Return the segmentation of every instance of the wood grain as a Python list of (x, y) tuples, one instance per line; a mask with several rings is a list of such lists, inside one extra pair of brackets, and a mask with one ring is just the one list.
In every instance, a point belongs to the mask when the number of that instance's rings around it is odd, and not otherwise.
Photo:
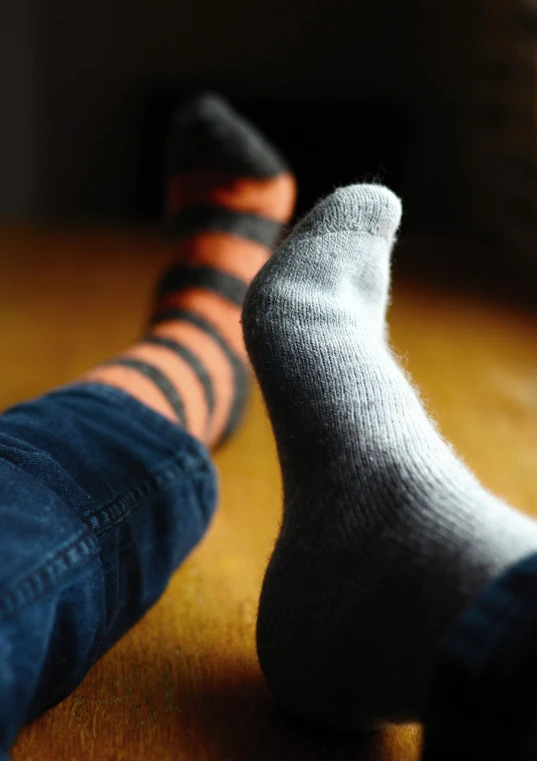
[[(279, 716), (259, 672), (253, 643), (256, 606), (262, 575), (280, 520), (280, 480), (273, 441), (258, 390), (254, 391), (245, 423), (234, 440), (217, 454), (222, 493), (220, 509), (206, 539), (174, 577), (166, 594), (137, 627), (97, 664), (80, 688), (65, 702), (22, 730), (14, 751), (14, 761), (228, 761), (311, 761), (319, 759), (366, 761), (417, 761), (421, 734), (417, 727), (398, 728), (367, 737), (339, 740), (316, 736), (291, 726)], [(390, 320), (393, 342), (440, 426), (487, 486), (537, 516), (537, 318), (534, 314), (407, 281), (396, 281)], [(125, 346), (139, 333), (153, 283), (167, 255), (166, 248), (149, 235), (102, 232), (4, 230), (0, 232), (0, 327), (3, 345), (0, 403), (3, 407), (64, 382)]]

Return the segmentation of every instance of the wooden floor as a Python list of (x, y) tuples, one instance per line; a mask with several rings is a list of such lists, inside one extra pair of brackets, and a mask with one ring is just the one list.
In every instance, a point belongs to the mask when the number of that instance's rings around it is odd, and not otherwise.
[[(15, 761), (308, 761), (414, 761), (419, 755), (420, 731), (414, 727), (393, 729), (374, 736), (339, 742), (302, 733), (284, 723), (277, 714), (257, 666), (254, 645), (256, 605), (263, 572), (280, 519), (280, 483), (274, 446), (260, 398), (255, 392), (241, 432), (216, 457), (222, 478), (221, 507), (207, 538), (175, 576), (163, 599), (132, 632), (98, 663), (82, 685), (69, 699), (22, 731), (14, 752)], [(487, 485), (526, 511), (537, 513), (537, 314), (396, 279), (390, 322), (393, 342), (443, 430)], [(2, 339), (2, 370), (0, 376), (0, 406), (4, 407), (64, 382), (125, 346), (137, 336), (154, 279), (166, 255), (164, 246), (141, 234), (22, 232), (0, 231), (0, 328)]]

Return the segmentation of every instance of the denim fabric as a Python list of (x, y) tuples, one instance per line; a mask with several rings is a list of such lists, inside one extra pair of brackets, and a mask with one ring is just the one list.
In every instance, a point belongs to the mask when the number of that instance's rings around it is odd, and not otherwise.
[(487, 586), (481, 595), (467, 608), (443, 641), (437, 662), (430, 698), (429, 716), (426, 722), (424, 761), (535, 761), (537, 757), (537, 553), (514, 566)]
[(7, 753), (19, 728), (27, 721), (64, 699), (81, 681), (94, 663), (154, 604), (164, 590), (171, 575), (204, 534), (216, 506), (216, 476), (207, 451), (193, 438), (121, 391), (96, 384), (65, 388), (29, 403), (12, 408), (0, 416), (0, 759)]

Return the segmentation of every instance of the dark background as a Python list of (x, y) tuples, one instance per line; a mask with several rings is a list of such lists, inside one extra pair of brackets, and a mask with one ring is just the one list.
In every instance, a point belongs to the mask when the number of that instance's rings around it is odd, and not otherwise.
[[(301, 183), (301, 209), (338, 183), (361, 179), (382, 179), (404, 195), (413, 220), (433, 222), (449, 210), (451, 223), (465, 223), (467, 183), (462, 183), (461, 123), (467, 95), (460, 87), (471, 76), (471, 55), (479, 35), (480, 2), (467, 3), (464, 25), (460, 25), (461, 0), (440, 6), (423, 0), (359, 2), (355, 0), (276, 0), (272, 2), (147, 0), (75, 3), (70, 0), (2, 0), (0, 7), (0, 81), (3, 104), (0, 125), (0, 220), (127, 222), (154, 220), (159, 211), (162, 144), (170, 111), (188, 93), (208, 87), (225, 93), (278, 143), (296, 167)], [(461, 200), (453, 205), (453, 188)]]

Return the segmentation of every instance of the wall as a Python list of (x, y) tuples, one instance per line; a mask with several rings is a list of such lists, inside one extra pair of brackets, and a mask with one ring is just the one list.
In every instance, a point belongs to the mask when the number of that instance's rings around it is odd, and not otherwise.
[(1, 101), (0, 136), (0, 217), (16, 217), (32, 214), (36, 208), (35, 191), (38, 179), (37, 99), (36, 94), (35, 33), (33, 11), (33, 0), (1, 0), (0, 5), (0, 95)]
[(0, 218), (23, 214), (57, 218), (87, 215), (112, 218), (128, 215), (133, 177), (132, 157), (136, 154), (140, 125), (139, 101), (149, 82), (166, 80), (177, 82), (208, 81), (257, 91), (374, 93), (382, 97), (400, 98), (405, 74), (404, 17), (399, 5), (387, 0), (359, 4), (352, 0), (275, 0), (271, 2), (144, 0), (135, 3), (124, 0), (94, 0), (90, 3), (74, 3), (70, 0), (1, 0), (0, 47), (11, 45), (9, 75), (1, 90), (11, 93), (13, 119), (7, 137), (1, 140), (2, 162), (9, 159), (8, 179), (0, 178)]

